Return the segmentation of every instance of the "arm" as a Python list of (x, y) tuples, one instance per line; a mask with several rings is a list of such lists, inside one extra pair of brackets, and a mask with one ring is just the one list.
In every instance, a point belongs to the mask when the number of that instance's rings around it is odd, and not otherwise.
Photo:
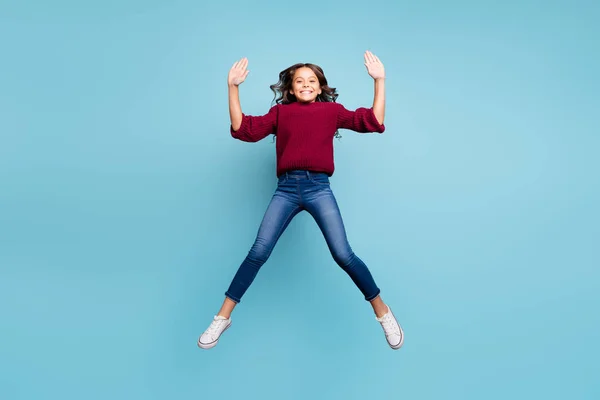
[(385, 78), (379, 78), (374, 80), (374, 92), (373, 111), (379, 123), (382, 124), (384, 123), (385, 111)]
[(369, 74), (374, 80), (374, 96), (372, 108), (361, 107), (354, 111), (350, 111), (341, 106), (338, 111), (337, 122), (337, 128), (343, 128), (353, 130), (361, 133), (374, 132), (383, 133), (385, 130), (384, 120), (385, 114), (385, 73), (383, 65), (377, 57), (368, 51), (364, 53), (365, 65)]
[(228, 80), (229, 111), (232, 129), (235, 131), (239, 130), (242, 123), (242, 116), (243, 118), (239, 96), (239, 85), (243, 83), (249, 72), (247, 69), (248, 61), (245, 57), (239, 61), (235, 63), (229, 71)]
[(270, 134), (275, 134), (277, 129), (278, 111), (278, 105), (275, 105), (269, 110), (267, 114), (258, 116), (246, 115), (242, 113), (239, 126), (236, 131), (232, 122), (230, 130), (232, 137), (247, 142), (258, 142)]
[(368, 51), (364, 54), (365, 64), (369, 74), (374, 80), (374, 90), (373, 111), (379, 123), (383, 125), (385, 114), (385, 72), (383, 64), (380, 61), (377, 56)]
[(228, 81), (229, 112), (231, 121), (230, 134), (235, 138), (247, 142), (256, 142), (276, 131), (277, 123), (278, 110), (276, 106), (272, 107), (266, 115), (260, 116), (256, 116), (244, 115), (242, 111), (239, 96), (239, 85), (243, 83), (249, 72), (246, 68), (248, 64), (248, 60), (245, 57), (234, 64), (229, 72)]
[(229, 85), (228, 89), (229, 95), (229, 111), (232, 129), (236, 131), (240, 128), (242, 121), (242, 114), (240, 101), (239, 96), (239, 87), (235, 85)]
[(373, 109), (373, 108), (360, 107), (355, 110), (347, 110), (342, 104), (336, 103), (337, 109), (337, 117), (336, 128), (347, 129), (360, 133), (368, 133), (372, 132), (383, 133), (385, 130), (385, 126), (378, 119)]

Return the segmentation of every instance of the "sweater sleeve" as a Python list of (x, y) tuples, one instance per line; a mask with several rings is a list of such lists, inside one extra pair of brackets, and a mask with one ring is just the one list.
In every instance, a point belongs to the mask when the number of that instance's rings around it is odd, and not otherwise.
[(362, 107), (353, 111), (347, 110), (341, 103), (338, 107), (337, 124), (337, 128), (347, 129), (362, 133), (367, 133), (374, 132), (383, 133), (385, 130), (385, 124), (380, 124), (375, 116), (372, 108), (366, 108)]
[(259, 116), (254, 116), (242, 114), (242, 122), (240, 128), (235, 132), (230, 124), (230, 132), (232, 137), (247, 142), (256, 142), (261, 140), (270, 134), (276, 133), (278, 108), (276, 105), (271, 108), (267, 114)]

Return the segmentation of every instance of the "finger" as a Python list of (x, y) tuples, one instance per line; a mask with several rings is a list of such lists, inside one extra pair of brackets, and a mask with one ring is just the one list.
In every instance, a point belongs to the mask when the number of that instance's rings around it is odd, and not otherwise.
[(244, 60), (243, 58), (239, 60), (238, 61), (236, 64), (236, 69), (239, 70), (243, 70), (244, 68)]
[(372, 52), (369, 52), (369, 58), (371, 62), (376, 62), (375, 56), (374, 56)]
[(243, 59), (239, 59), (234, 65), (233, 68), (237, 69), (241, 68), (242, 65), (244, 61), (244, 58), (241, 58)]

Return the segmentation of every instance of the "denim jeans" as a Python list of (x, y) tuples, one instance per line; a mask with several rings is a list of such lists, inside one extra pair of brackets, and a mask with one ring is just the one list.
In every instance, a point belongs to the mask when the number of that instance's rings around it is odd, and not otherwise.
[(312, 215), (322, 232), (334, 260), (350, 277), (364, 296), (365, 300), (369, 301), (377, 297), (380, 292), (369, 270), (363, 261), (355, 255), (349, 244), (339, 208), (329, 183), (329, 178), (327, 174), (298, 170), (288, 172), (281, 175), (278, 180), (278, 185), (263, 218), (254, 243), (235, 275), (225, 295), (236, 303), (240, 302), (242, 297), (253, 281), (259, 270), (269, 257), (279, 238), (293, 218), (301, 211), (307, 211)]

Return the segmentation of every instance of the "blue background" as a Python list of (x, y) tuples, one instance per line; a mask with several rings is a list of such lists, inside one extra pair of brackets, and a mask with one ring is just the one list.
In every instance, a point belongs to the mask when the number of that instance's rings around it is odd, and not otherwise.
[[(166, 399), (170, 398), (307, 399), (535, 399), (599, 399), (599, 288), (599, 135), (600, 6), (591, 1), (257, 2), (234, 1), (204, 5), (191, 1), (56, 1), (0, 2), (0, 398), (5, 399)], [(250, 75), (240, 89), (243, 112), (258, 115), (268, 112), (278, 72), (296, 62), (319, 63), (347, 109), (372, 105), (373, 85), (361, 58), (367, 48), (379, 56), (387, 69), (386, 133), (362, 136), (346, 130), (335, 144), (337, 169), (332, 181), (355, 252), (367, 263), (405, 330), (405, 346), (399, 351), (390, 350), (368, 304), (331, 258), (317, 226), (307, 213), (299, 215), (291, 224), (233, 316), (233, 324), (216, 348), (204, 352), (195, 343), (221, 305), (223, 294), (252, 241), (275, 186), (275, 152), (271, 137), (252, 145), (230, 137), (225, 76), (235, 60), (248, 56)]]

